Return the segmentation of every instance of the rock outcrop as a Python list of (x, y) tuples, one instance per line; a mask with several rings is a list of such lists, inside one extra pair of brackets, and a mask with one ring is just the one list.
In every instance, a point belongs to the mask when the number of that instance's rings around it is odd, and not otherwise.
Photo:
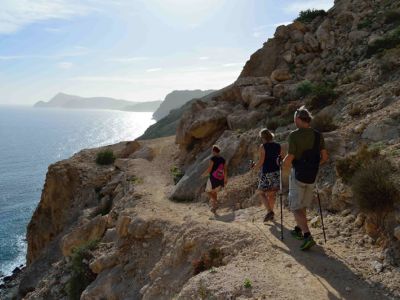
[[(379, 227), (369, 215), (358, 211), (349, 182), (340, 177), (335, 168), (339, 161), (364, 143), (398, 164), (400, 160), (400, 139), (399, 135), (400, 103), (399, 43), (392, 47), (381, 41), (395, 32), (398, 25), (393, 19), (400, 7), (396, 1), (338, 0), (329, 12), (305, 23), (298, 21), (277, 28), (274, 36), (250, 57), (238, 79), (231, 85), (202, 99), (192, 101), (163, 119), (157, 126), (176, 129), (175, 146), (170, 139), (124, 143), (112, 147), (118, 158), (112, 166), (100, 167), (94, 164), (96, 150), (84, 151), (70, 159), (50, 166), (41, 201), (28, 228), (28, 265), (19, 292), (28, 299), (54, 298), (61, 299), (66, 296), (62, 289), (73, 279), (71, 264), (74, 247), (85, 247), (84, 240), (99, 240), (95, 249), (86, 249), (87, 258), (80, 260), (81, 266), (91, 275), (89, 285), (82, 290), (81, 299), (194, 299), (214, 296), (218, 299), (237, 298), (293, 298), (326, 298), (383, 299), (388, 295), (399, 297), (398, 278), (400, 208), (397, 203), (385, 221), (390, 228), (390, 237), (381, 235)], [(275, 139), (284, 144), (293, 126), (293, 113), (301, 104), (309, 107), (316, 116), (313, 124), (323, 132), (330, 157), (329, 163), (321, 168), (317, 186), (324, 211), (328, 244), (323, 245), (328, 250), (313, 257), (312, 261), (298, 254), (290, 241), (279, 242), (278, 226), (262, 227), (261, 221), (264, 211), (253, 207), (257, 204), (255, 176), (249, 172), (248, 159), (257, 159), (258, 131), (265, 126), (275, 131)], [(205, 181), (201, 176), (208, 164), (210, 147), (218, 142), (228, 163), (230, 184), (219, 197), (224, 215), (211, 219), (202, 197)], [(322, 246), (321, 220), (311, 209), (316, 240)], [(171, 171), (178, 167), (185, 175), (174, 186)], [(288, 212), (284, 211), (286, 228), (292, 227)], [(328, 283), (323, 289), (316, 275)], [(293, 281), (293, 276), (303, 279), (300, 283)], [(169, 201), (167, 196), (180, 202)]]

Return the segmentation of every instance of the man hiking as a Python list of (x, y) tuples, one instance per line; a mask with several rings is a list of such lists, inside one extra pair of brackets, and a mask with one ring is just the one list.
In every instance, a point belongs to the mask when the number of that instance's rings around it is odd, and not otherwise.
[(203, 176), (208, 176), (209, 178), (207, 182), (206, 189), (205, 191), (209, 194), (210, 200), (211, 212), (215, 215), (217, 214), (218, 202), (217, 198), (217, 194), (227, 183), (227, 166), (224, 158), (220, 156), (220, 149), (216, 144), (212, 148), (212, 156), (209, 162), (209, 165), (207, 169), (203, 174)]
[(263, 221), (264, 222), (272, 221), (274, 218), (274, 209), (276, 197), (276, 193), (280, 187), (280, 167), (281, 149), (281, 145), (273, 141), (274, 135), (272, 132), (265, 128), (260, 131), (259, 135), (263, 143), (259, 147), (259, 161), (254, 165), (253, 170), (259, 170), (258, 187), (257, 191), (261, 201), (264, 205), (267, 211)]
[(293, 212), (296, 223), (295, 227), (291, 232), (292, 236), (299, 240), (303, 240), (303, 243), (299, 249), (304, 250), (309, 249), (316, 244), (312, 237), (307, 223), (306, 208), (311, 206), (316, 177), (320, 166), (328, 160), (328, 155), (322, 134), (311, 128), (312, 115), (304, 106), (296, 110), (294, 117), (294, 122), (297, 129), (290, 133), (288, 140), (288, 154), (284, 159), (283, 166), (286, 171), (291, 170), (289, 181), (289, 209)]

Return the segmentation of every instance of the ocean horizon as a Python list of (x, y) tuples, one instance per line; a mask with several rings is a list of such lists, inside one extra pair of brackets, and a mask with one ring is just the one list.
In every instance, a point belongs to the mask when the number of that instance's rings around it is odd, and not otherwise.
[(11, 274), (15, 268), (26, 262), (26, 227), (40, 199), (48, 167), (50, 164), (69, 157), (83, 149), (99, 147), (123, 141), (133, 140), (140, 136), (154, 121), (151, 112), (130, 112), (110, 110), (76, 109), (40, 108), (0, 105), (0, 218), (1, 222), (0, 231), (0, 278)]

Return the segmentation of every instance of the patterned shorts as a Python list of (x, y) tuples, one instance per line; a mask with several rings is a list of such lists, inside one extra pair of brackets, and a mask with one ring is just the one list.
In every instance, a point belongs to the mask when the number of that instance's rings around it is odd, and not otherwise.
[(280, 171), (275, 171), (277, 172), (265, 173), (260, 172), (259, 177), (258, 189), (261, 190), (265, 191), (272, 190), (279, 190), (280, 188)]

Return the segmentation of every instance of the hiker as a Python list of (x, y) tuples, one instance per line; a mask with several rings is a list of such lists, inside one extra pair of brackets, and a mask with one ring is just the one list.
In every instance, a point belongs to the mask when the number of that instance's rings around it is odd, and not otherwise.
[(227, 166), (224, 158), (220, 156), (221, 149), (216, 144), (212, 148), (212, 156), (209, 162), (209, 165), (207, 169), (203, 174), (203, 176), (209, 176), (207, 183), (205, 191), (209, 194), (210, 200), (211, 212), (216, 215), (218, 207), (217, 194), (227, 183)]
[(276, 197), (276, 193), (280, 187), (280, 159), (283, 155), (281, 145), (273, 141), (274, 135), (272, 132), (265, 128), (260, 131), (259, 135), (263, 143), (259, 147), (259, 161), (253, 166), (253, 170), (259, 170), (258, 187), (257, 192), (260, 199), (267, 211), (263, 221), (264, 222), (272, 221), (274, 218), (274, 209)]
[(320, 165), (324, 163), (328, 160), (328, 155), (322, 134), (312, 128), (310, 124), (312, 120), (312, 115), (304, 106), (296, 110), (294, 117), (294, 122), (297, 129), (290, 133), (288, 140), (288, 153), (284, 159), (283, 166), (284, 170), (288, 172), (291, 167), (289, 182), (289, 209), (293, 212), (296, 223), (295, 228), (290, 232), (295, 239), (303, 240), (300, 250), (307, 250), (316, 244), (312, 237), (307, 223), (306, 208), (310, 206), (313, 199), (313, 192), (316, 178)]

